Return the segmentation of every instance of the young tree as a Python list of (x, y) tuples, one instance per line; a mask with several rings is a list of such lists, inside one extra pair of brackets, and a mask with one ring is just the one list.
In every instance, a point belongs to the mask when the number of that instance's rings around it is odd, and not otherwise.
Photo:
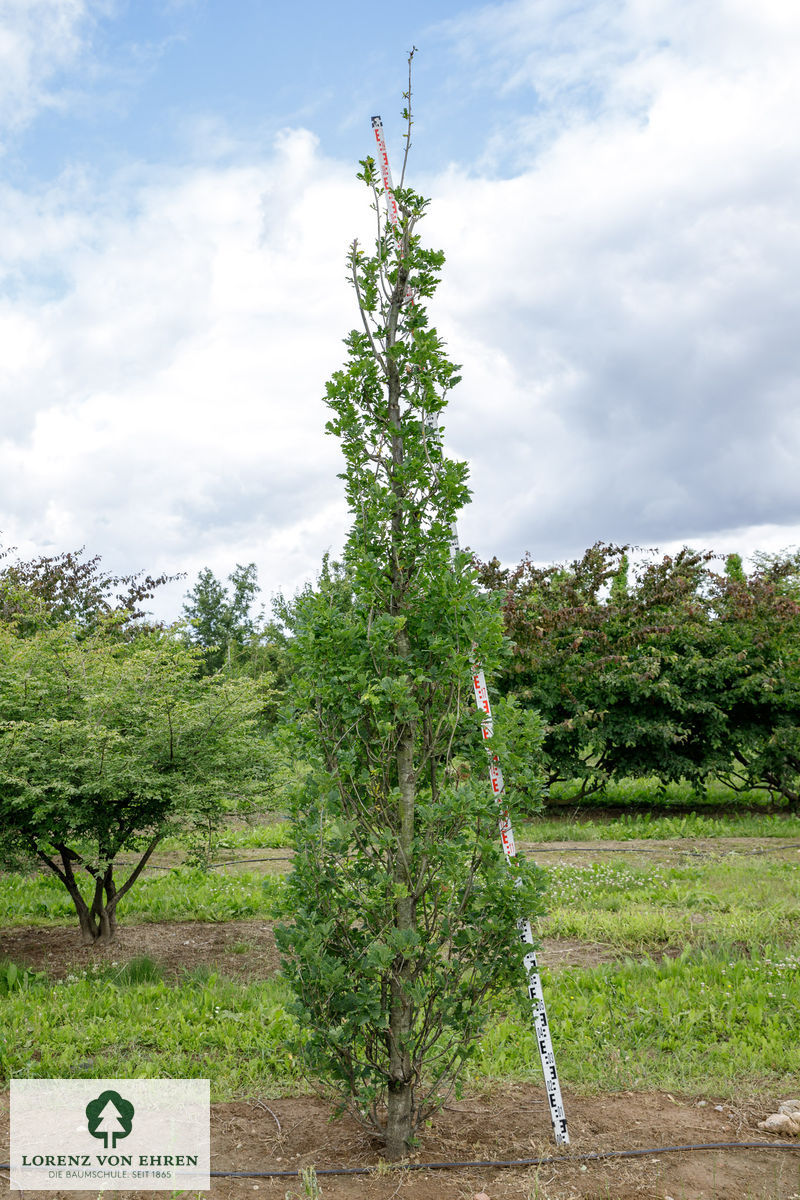
[[(294, 810), (296, 856), (288, 893), (293, 922), (278, 932), (287, 976), (295, 991), (310, 1072), (333, 1083), (343, 1104), (383, 1139), (389, 1159), (401, 1158), (421, 1120), (441, 1103), (483, 1025), (489, 990), (523, 978), (514, 918), (539, 909), (540, 876), (522, 863), (507, 872), (497, 837), (497, 812), (486, 778), (486, 760), (470, 686), (473, 655), (491, 669), (503, 646), (500, 613), (493, 597), (478, 594), (470, 554), (454, 550), (451, 531), (457, 512), (469, 497), (466, 465), (445, 457), (438, 419), (459, 376), (428, 320), (425, 303), (434, 293), (444, 255), (422, 247), (417, 229), (428, 202), (401, 183), (395, 194), (400, 217), (396, 229), (382, 215), (375, 163), (367, 158), (359, 176), (372, 191), (379, 225), (375, 253), (369, 256), (354, 242), (347, 260), (363, 326), (346, 337), (347, 365), (327, 384), (328, 431), (342, 440), (346, 494), (353, 521), (340, 568), (326, 566), (316, 589), (308, 589), (281, 613), (291, 629), (297, 727), (316, 778)], [(409, 91), (406, 156), (411, 126)]]
[[(46, 865), (61, 881), (75, 904), (85, 944), (114, 937), (119, 902), (133, 886), (162, 837), (201, 819), (206, 826), (223, 812), (231, 797), (256, 787), (260, 770), (260, 740), (251, 733), (261, 704), (250, 681), (218, 677), (198, 679), (196, 654), (175, 635), (155, 630), (125, 639), (112, 619), (86, 634), (80, 626), (65, 623), (20, 635), (16, 626), (0, 621), (0, 854), (10, 864), (33, 860)], [(138, 852), (138, 861), (120, 886), (115, 877), (115, 862), (120, 852)]]
[(201, 571), (194, 587), (186, 596), (183, 611), (190, 624), (189, 640), (203, 651), (204, 670), (209, 674), (231, 664), (234, 657), (241, 657), (246, 646), (252, 645), (256, 638), (256, 625), (251, 613), (251, 607), (260, 589), (257, 580), (257, 568), (254, 562), (245, 566), (238, 564), (228, 578), (229, 590), (208, 567)]

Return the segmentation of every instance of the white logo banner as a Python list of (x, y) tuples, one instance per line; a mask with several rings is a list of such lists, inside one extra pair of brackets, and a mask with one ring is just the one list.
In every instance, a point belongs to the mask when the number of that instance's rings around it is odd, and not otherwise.
[(113, 1080), (11, 1079), (11, 1190), (31, 1191), (48, 1190), (208, 1190), (210, 1185), (209, 1080)]

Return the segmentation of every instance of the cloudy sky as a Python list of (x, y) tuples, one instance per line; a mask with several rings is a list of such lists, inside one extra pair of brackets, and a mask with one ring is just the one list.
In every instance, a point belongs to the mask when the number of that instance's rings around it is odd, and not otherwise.
[[(800, 72), (800, 5), (784, 0), (520, 0), (485, 5), (453, 0), (386, 5), (258, 0), (0, 0), (0, 543), (29, 556), (85, 546), (117, 571), (229, 572), (237, 562), (257, 561), (265, 594), (312, 578), (326, 549), (337, 553), (347, 528), (337, 443), (325, 435), (324, 381), (343, 361), (342, 339), (357, 318), (343, 270), (348, 243), (372, 229), (368, 195), (353, 175), (371, 148), (370, 115), (382, 113), (393, 160), (399, 165), (406, 51), (416, 44), (415, 127), (409, 182), (434, 199), (424, 236), (448, 257), (432, 318), (464, 372), (446, 419), (449, 447), (470, 462), (474, 501), (460, 521), (461, 539), (484, 557), (565, 559), (599, 539), (670, 548), (776, 549), (800, 543)], [(163, 594), (160, 616), (177, 616), (184, 584)]]

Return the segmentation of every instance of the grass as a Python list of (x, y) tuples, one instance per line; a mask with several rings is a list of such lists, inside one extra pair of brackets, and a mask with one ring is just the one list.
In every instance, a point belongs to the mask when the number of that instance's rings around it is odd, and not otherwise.
[[(731, 947), (710, 952), (690, 948), (676, 959), (627, 960), (590, 969), (569, 969), (543, 978), (561, 1081), (586, 1089), (662, 1088), (674, 1091), (734, 1096), (741, 1087), (790, 1091), (800, 1074), (800, 1042), (797, 1026), (800, 1003), (800, 960), (777, 947), (749, 958), (735, 958)], [(31, 974), (4, 996), (4, 1040), (0, 1040), (0, 1063), (4, 1077), (210, 1077), (215, 1102), (271, 1090), (272, 1094), (298, 1090), (300, 1069), (289, 1048), (296, 1025), (286, 1008), (288, 996), (280, 978), (256, 983), (233, 982), (204, 971), (188, 973), (178, 985), (165, 983), (156, 964), (145, 958), (118, 968), (93, 969), (55, 983)], [(498, 1003), (470, 1070), (472, 1079), (538, 1080), (541, 1071), (527, 1004), (508, 997)]]
[[(633, 851), (577, 866), (545, 854), (549, 909), (541, 934), (610, 946), (617, 956), (613, 962), (542, 973), (561, 1081), (574, 1087), (600, 1090), (650, 1088), (733, 1097), (744, 1092), (796, 1093), (800, 1074), (800, 856), (731, 854), (669, 862)], [(10, 963), (0, 964), (3, 1017), (0, 1052), (2, 1075), (211, 1077), (215, 1100), (301, 1089), (299, 1070), (290, 1048), (294, 1026), (283, 981), (239, 982), (199, 969), (177, 982), (166, 982), (157, 963), (144, 959), (76, 974), (59, 983)], [(282, 879), (253, 872), (229, 874), (182, 868), (143, 877), (121, 907), (122, 922), (273, 917), (279, 905)], [(697, 813), (593, 822), (587, 824), (541, 821), (525, 829), (527, 837), (592, 840), (690, 836), (800, 836), (800, 820), (757, 813), (721, 817)], [(540, 1079), (540, 1064), (526, 1001), (497, 997), (495, 1011), (470, 1069), (473, 1080)], [(76, 924), (70, 901), (58, 882), (46, 876), (0, 875), (0, 924)], [(255, 847), (282, 827), (273, 825), (228, 831)], [(246, 938), (233, 949), (246, 954)]]
[[(290, 831), (291, 827), (288, 821), (283, 820), (255, 825), (231, 825), (216, 832), (211, 838), (211, 849), (213, 854), (225, 849), (264, 848), (281, 849), (290, 847), (291, 843)], [(185, 838), (169, 837), (160, 842), (160, 849), (164, 851), (181, 850), (185, 848)]]
[[(587, 969), (568, 969), (553, 976), (543, 972), (543, 984), (561, 1079), (588, 1089), (605, 1090), (651, 1088), (734, 1097), (745, 1082), (749, 1088), (795, 1089), (800, 1071), (800, 969), (800, 960), (776, 946), (768, 953), (747, 958), (729, 957), (731, 948), (708, 952), (689, 948), (676, 959), (628, 961)], [(540, 1071), (537, 1048), (528, 1012), (516, 1010), (500, 1016), (485, 1035), (472, 1070), (473, 1078), (536, 1079)]]
[[(610, 782), (600, 791), (584, 798), (580, 803), (581, 808), (640, 808), (652, 811), (676, 812), (703, 809), (717, 810), (754, 811), (785, 807), (788, 803), (777, 795), (773, 798), (767, 790), (755, 789), (737, 792), (718, 781), (712, 781), (696, 791), (688, 782), (672, 783), (663, 786), (657, 777), (642, 777)], [(566, 805), (579, 789), (579, 781), (551, 784), (550, 794), (555, 806)]]
[(737, 943), (749, 953), (771, 943), (793, 946), (800, 932), (800, 855), (797, 862), (755, 857), (736, 856), (700, 864), (673, 866), (657, 863), (642, 867), (626, 862), (604, 862), (580, 866), (554, 864), (547, 867), (549, 912), (541, 927), (545, 935), (601, 943), (638, 954), (689, 944), (706, 949), (721, 943)]
[(287, 821), (274, 822), (276, 823), (240, 828), (229, 828), (221, 832), (216, 843), (218, 849), (263, 848), (282, 849), (291, 847), (291, 824)]
[[(243, 871), (228, 875), (218, 872), (210, 873), (194, 868), (178, 868), (170, 871), (142, 877), (119, 904), (120, 922), (137, 923), (175, 920), (222, 921), (274, 915), (283, 886), (283, 877)], [(54, 877), (37, 874), (8, 873), (0, 876), (0, 926), (74, 924), (77, 919), (71, 900), (60, 882)]]
[(779, 814), (747, 813), (713, 816), (692, 812), (679, 815), (627, 814), (614, 818), (594, 818), (580, 821), (557, 819), (545, 816), (526, 823), (520, 827), (519, 836), (525, 840), (539, 842), (562, 841), (617, 841), (685, 838), (733, 838), (737, 837), (758, 838), (770, 837), (783, 838), (800, 838), (800, 816)]
[(287, 1047), (287, 1036), (295, 1024), (285, 1009), (286, 989), (281, 979), (246, 984), (236, 983), (202, 971), (187, 974), (180, 984), (164, 983), (156, 965), (147, 960), (136, 960), (124, 967), (90, 970), (53, 983), (37, 975), (3, 997), (3, 1028), (0, 1034), (0, 1073), (4, 1077), (210, 1078), (215, 1102), (262, 1093), (298, 1089), (298, 1067)]

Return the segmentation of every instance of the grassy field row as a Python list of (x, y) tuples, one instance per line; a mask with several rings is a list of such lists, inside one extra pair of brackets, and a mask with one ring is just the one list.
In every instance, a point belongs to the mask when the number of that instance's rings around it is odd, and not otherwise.
[[(747, 812), (719, 815), (692, 812), (681, 814), (627, 814), (617, 817), (593, 816), (579, 820), (543, 815), (532, 820), (516, 821), (518, 836), (537, 842), (580, 840), (587, 841), (689, 838), (743, 837), (756, 838), (769, 837), (800, 838), (800, 815)], [(288, 821), (275, 820), (263, 823), (239, 825), (222, 830), (210, 847), (212, 856), (221, 857), (231, 850), (244, 849), (284, 849), (291, 846), (291, 829)], [(182, 847), (178, 838), (170, 838), (161, 843), (161, 850), (176, 851)]]
[[(732, 853), (702, 858), (607, 854), (598, 861), (546, 861), (548, 913), (539, 926), (543, 937), (565, 939), (609, 961), (542, 972), (562, 1082), (585, 1089), (652, 1088), (723, 1097), (796, 1091), (800, 1077), (800, 852)], [(291, 1045), (294, 1028), (282, 979), (237, 982), (204, 969), (186, 973), (178, 982), (164, 978), (157, 963), (143, 961), (99, 966), (57, 982), (15, 967), (0, 966), (3, 1017), (0, 1047), (1, 1075), (86, 1076), (211, 1076), (216, 1100), (298, 1090), (303, 1087)], [(252, 870), (228, 873), (181, 868), (147, 874), (127, 897), (120, 915), (123, 925), (152, 921), (272, 918), (279, 910), (283, 878)], [(521, 995), (496, 995), (490, 1021), (470, 1068), (472, 1080), (539, 1080), (540, 1070), (527, 1003)], [(41, 875), (0, 875), (0, 927), (34, 924), (76, 927), (70, 904), (58, 882)], [(729, 821), (714, 820), (715, 836), (732, 837)], [(661, 829), (656, 820), (638, 823), (638, 828)], [(562, 822), (556, 840), (566, 840)], [(257, 826), (245, 832), (261, 839)]]
[[(791, 856), (736, 854), (672, 863), (636, 860), (635, 853), (580, 865), (552, 862), (545, 864), (549, 913), (545, 928), (549, 935), (605, 941), (631, 949), (654, 948), (689, 935), (725, 941), (742, 937), (759, 942), (792, 937), (800, 925), (800, 852)], [(236, 873), (208, 872), (197, 868), (181, 867), (144, 876), (120, 905), (120, 921), (134, 923), (173, 920), (223, 921), (276, 915), (282, 888), (282, 876), (244, 870)], [(0, 876), (0, 926), (75, 923), (74, 907), (61, 884), (51, 875), (10, 873)]]
[[(566, 1084), (586, 1089), (650, 1088), (733, 1097), (744, 1084), (751, 1091), (792, 1089), (800, 1073), (800, 1040), (797, 1036), (800, 983), (798, 960), (780, 948), (744, 958), (689, 949), (675, 959), (626, 960), (594, 967), (542, 973), (561, 1077)], [(3, 1076), (211, 1077), (214, 1100), (296, 1091), (301, 1085), (298, 1062), (289, 1048), (295, 1029), (282, 979), (240, 984), (203, 971), (188, 973), (180, 983), (166, 983), (146, 959), (127, 967), (85, 972), (53, 984), (41, 976), (19, 975), (3, 999), (4, 1021), (0, 1041), (0, 1067)], [(527, 1006), (513, 996), (496, 996), (493, 1014), (470, 1067), (471, 1079), (538, 1080), (541, 1070)]]
[[(656, 776), (609, 781), (601, 790), (584, 797), (580, 802), (580, 808), (637, 808), (651, 812), (687, 812), (693, 810), (722, 810), (740, 812), (787, 808), (789, 802), (763, 788), (736, 791), (716, 779), (696, 788), (686, 781), (663, 784)], [(581, 790), (579, 781), (552, 784), (549, 789), (551, 808), (566, 805)]]

